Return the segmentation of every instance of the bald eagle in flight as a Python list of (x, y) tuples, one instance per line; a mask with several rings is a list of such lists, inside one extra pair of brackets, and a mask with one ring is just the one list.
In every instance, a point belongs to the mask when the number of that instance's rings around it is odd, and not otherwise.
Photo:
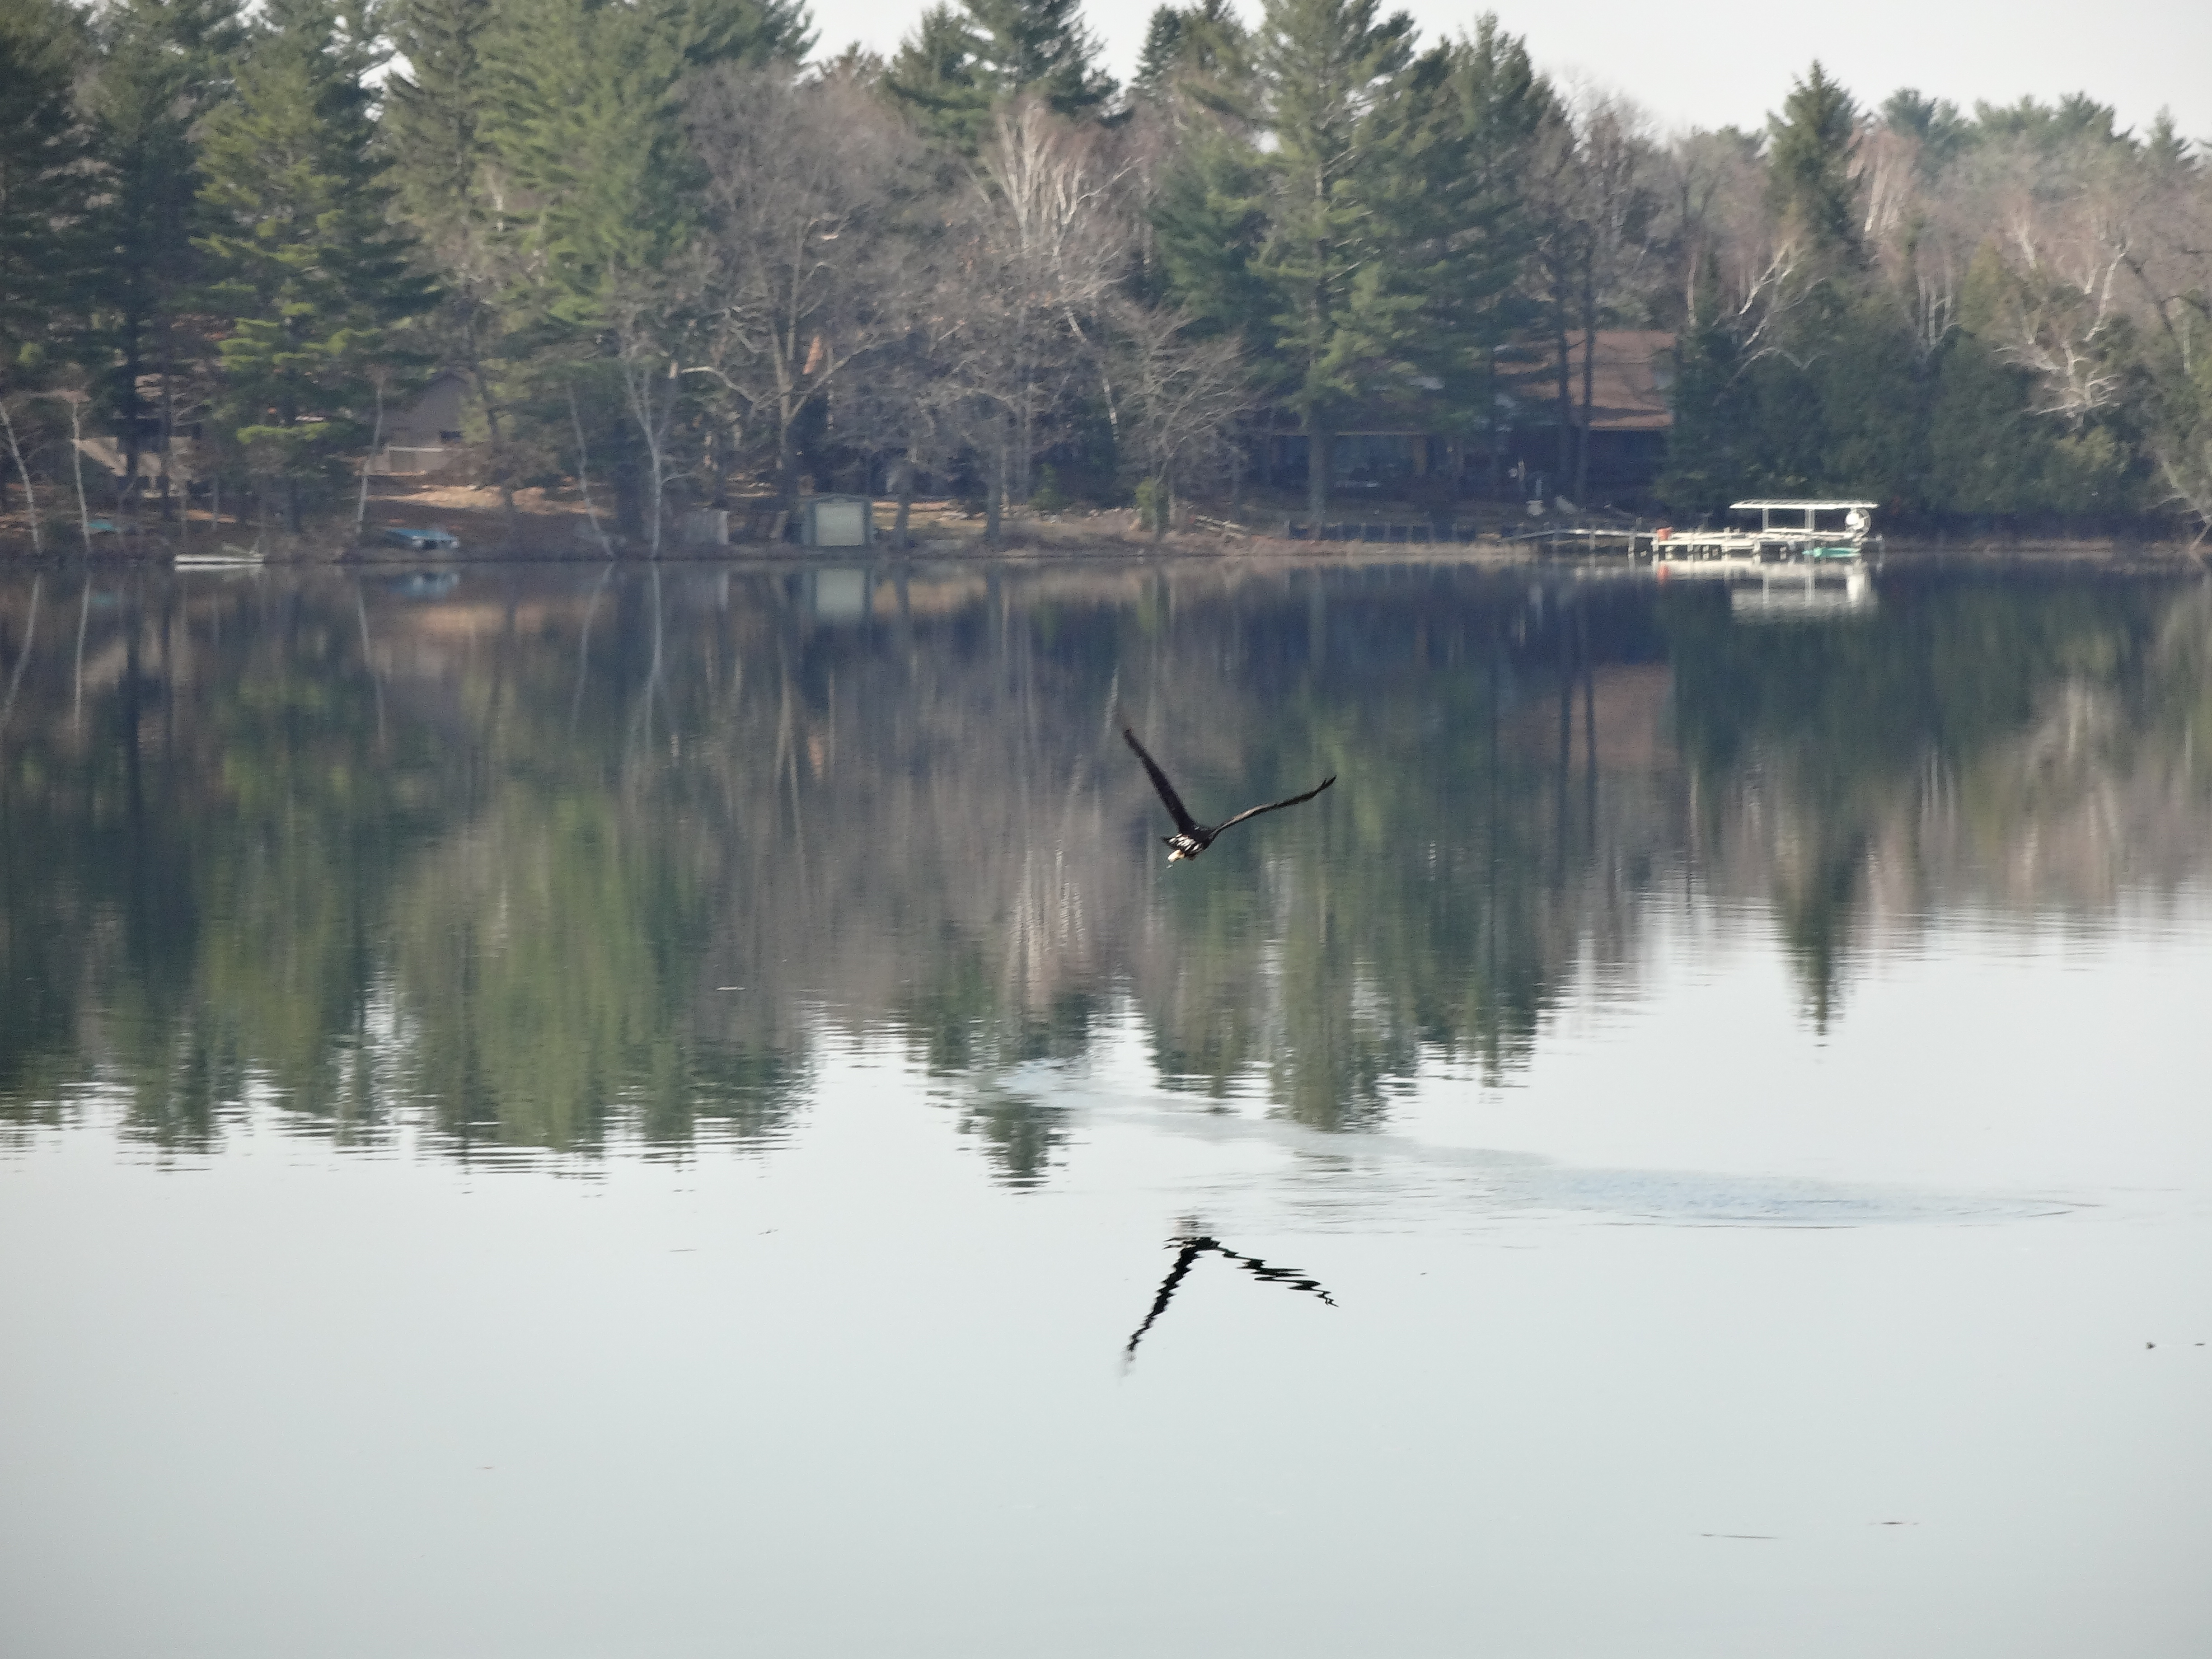
[(1306, 793), (1249, 809), (1212, 827), (1197, 822), (1188, 811), (1174, 787), (1129, 727), (1124, 726), (1123, 737), (1139, 759), (1176, 827), (1176, 833), (1161, 838), (1170, 848), (1170, 862), (1194, 859), (1202, 854), (1223, 831), (1260, 815), (1308, 801), (1334, 785), (1334, 774)]

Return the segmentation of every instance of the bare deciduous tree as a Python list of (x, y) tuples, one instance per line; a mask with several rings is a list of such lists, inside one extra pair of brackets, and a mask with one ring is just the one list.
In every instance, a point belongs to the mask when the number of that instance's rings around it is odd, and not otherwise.
[(1098, 310), (1127, 270), (1134, 229), (1121, 194), (1126, 175), (1109, 150), (1109, 135), (1065, 121), (1038, 100), (1021, 99), (1002, 107), (963, 210), (949, 228), (953, 246), (945, 270), (968, 320), (957, 338), (952, 373), (969, 395), (969, 423), (991, 474), (991, 528), (1007, 496), (1027, 499), (1032, 459), (1057, 434), (1055, 418), (1089, 378), (1106, 372), (1097, 331)]
[(2126, 276), (2143, 204), (2125, 146), (2094, 137), (2061, 145), (2017, 136), (1988, 141), (1948, 185), (2003, 258), (2008, 279), (1996, 343), (2005, 356), (2029, 369), (2037, 379), (2039, 411), (2078, 422), (2116, 402), (2126, 374), (2116, 349), (2129, 325)]
[(884, 103), (847, 75), (799, 82), (787, 69), (724, 69), (702, 81), (688, 105), (691, 138), (708, 176), (711, 271), (702, 352), (686, 368), (723, 390), (738, 422), (767, 428), (779, 491), (787, 499), (795, 492), (795, 434), (803, 414), (836, 387), (857, 362), (902, 337), (910, 320), (900, 301), (912, 248), (898, 221), (919, 185), (917, 146)]
[(659, 555), (667, 510), (666, 492), (673, 469), (671, 451), (672, 431), (683, 398), (682, 373), (687, 346), (696, 332), (696, 318), (678, 281), (636, 279), (618, 295), (611, 308), (616, 349), (614, 359), (626, 410), (643, 441), (647, 465), (645, 512), (649, 552), (656, 558)]
[(1623, 99), (1611, 95), (1589, 99), (1578, 113), (1581, 216), (1584, 222), (1578, 298), (1583, 345), (1575, 477), (1577, 500), (1588, 501), (1597, 333), (1602, 322), (1634, 308), (1634, 296), (1654, 251), (1651, 237), (1656, 203), (1646, 180), (1651, 149), (1643, 112)]
[(908, 551), (911, 509), (919, 479), (924, 474), (946, 475), (956, 461), (962, 438), (961, 407), (965, 394), (947, 373), (962, 323), (945, 295), (926, 283), (929, 267), (918, 258), (906, 268), (915, 284), (903, 297), (910, 324), (901, 337), (872, 356), (864, 374), (847, 381), (834, 396), (833, 416), (839, 437), (869, 456), (884, 458), (896, 508), (891, 539), (896, 551)]
[(1231, 458), (1232, 425), (1251, 404), (1251, 386), (1237, 343), (1231, 338), (1192, 338), (1188, 314), (1117, 298), (1106, 311), (1115, 339), (1110, 356), (1122, 454), (1157, 491), (1162, 509), (1152, 526), (1156, 533), (1163, 531), (1178, 491), (1204, 481)]
[[(1591, 94), (1553, 113), (1540, 138), (1532, 181), (1536, 207), (1535, 274), (1550, 328), (1556, 404), (1559, 413), (1559, 475), (1563, 489), (1571, 482), (1577, 499), (1587, 495), (1597, 331), (1602, 324), (1640, 309), (1637, 295), (1644, 267), (1656, 262), (1654, 234), (1659, 201), (1649, 182), (1653, 152), (1641, 111), (1616, 95)], [(1573, 375), (1574, 337), (1581, 339), (1580, 388)]]

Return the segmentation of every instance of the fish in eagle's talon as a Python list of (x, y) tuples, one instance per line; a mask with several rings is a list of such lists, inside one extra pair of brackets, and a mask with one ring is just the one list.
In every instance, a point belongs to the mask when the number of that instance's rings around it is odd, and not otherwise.
[(1307, 802), (1333, 785), (1336, 777), (1333, 774), (1310, 790), (1286, 799), (1251, 808), (1212, 827), (1200, 823), (1192, 817), (1171, 783), (1129, 727), (1125, 726), (1122, 736), (1139, 759), (1176, 827), (1176, 833), (1161, 838), (1170, 848), (1170, 862), (1194, 858), (1202, 853), (1227, 829), (1264, 813)]

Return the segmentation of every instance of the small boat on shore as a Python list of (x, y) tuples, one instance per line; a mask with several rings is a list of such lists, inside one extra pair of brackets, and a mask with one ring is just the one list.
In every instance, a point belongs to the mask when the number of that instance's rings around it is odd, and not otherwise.
[(386, 526), (380, 534), (386, 542), (419, 551), (451, 551), (461, 546), (457, 536), (440, 526)]

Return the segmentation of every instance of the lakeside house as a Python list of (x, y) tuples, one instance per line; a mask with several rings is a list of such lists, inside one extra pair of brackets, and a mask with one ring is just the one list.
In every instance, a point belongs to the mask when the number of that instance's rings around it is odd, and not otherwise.
[[(463, 441), (464, 411), (470, 382), (458, 371), (442, 371), (402, 407), (386, 411), (381, 443), (370, 460), (368, 470), (374, 476), (427, 476), (441, 471), (452, 461), (453, 448)], [(134, 434), (123, 421), (112, 422), (111, 430), (87, 433), (74, 446), (85, 460), (120, 481), (133, 474), (131, 438), (135, 436), (137, 488), (151, 495), (190, 489), (200, 480), (202, 426), (196, 419), (166, 431), (161, 417), (150, 416), (138, 418)], [(149, 375), (142, 382), (140, 396), (149, 407), (158, 405), (161, 392), (158, 377)]]
[(1574, 489), (1576, 437), (1587, 428), (1587, 493), (1595, 501), (1640, 494), (1651, 488), (1664, 464), (1672, 415), (1674, 334), (1665, 331), (1600, 330), (1589, 365), (1589, 406), (1583, 410), (1586, 334), (1571, 334), (1566, 343), (1567, 402), (1562, 420), (1557, 353), (1527, 347), (1514, 362), (1511, 388), (1503, 396), (1513, 401), (1504, 414), (1509, 472), (1526, 481), (1541, 476), (1550, 487), (1526, 489), (1528, 496), (1554, 495)]
[(470, 382), (459, 372), (449, 370), (439, 373), (400, 410), (386, 411), (383, 441), (368, 468), (373, 476), (425, 476), (441, 472), (453, 458), (452, 451), (464, 441), (464, 410)]
[[(1648, 491), (1663, 465), (1670, 428), (1674, 335), (1665, 331), (1600, 330), (1591, 355), (1585, 334), (1571, 334), (1565, 343), (1567, 401), (1560, 402), (1558, 350), (1531, 345), (1500, 354), (1492, 421), (1471, 426), (1443, 406), (1438, 381), (1417, 383), (1403, 398), (1373, 401), (1352, 415), (1332, 437), (1332, 490), (1392, 494), (1434, 489), (1486, 495), (1558, 496), (1574, 489), (1578, 445), (1588, 433), (1587, 492), (1596, 501), (1632, 497)], [(1309, 441), (1285, 411), (1255, 446), (1255, 469), (1264, 482), (1283, 488), (1304, 488), (1307, 478)], [(1589, 356), (1587, 410), (1584, 403), (1585, 355)]]

